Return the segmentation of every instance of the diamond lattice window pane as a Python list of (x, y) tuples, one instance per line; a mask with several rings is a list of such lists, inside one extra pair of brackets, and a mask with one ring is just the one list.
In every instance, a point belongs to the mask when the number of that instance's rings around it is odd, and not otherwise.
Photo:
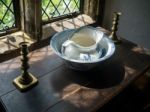
[(0, 31), (6, 30), (15, 26), (15, 20), (14, 13), (13, 4), (12, 0), (0, 0)]
[(53, 17), (57, 17), (63, 15), (71, 13), (78, 11), (79, 11), (80, 1), (81, 0), (42, 0), (42, 20), (49, 20), (53, 18)]

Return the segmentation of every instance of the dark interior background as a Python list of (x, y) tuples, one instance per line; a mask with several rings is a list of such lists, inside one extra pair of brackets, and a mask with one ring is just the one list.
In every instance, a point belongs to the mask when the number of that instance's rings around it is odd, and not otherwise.
[(149, 49), (150, 49), (150, 0), (105, 0), (104, 15), (102, 25), (105, 28), (110, 30), (112, 25), (113, 12), (118, 11), (122, 12), (122, 16), (120, 18), (119, 25), (118, 36), (125, 38), (136, 43)]

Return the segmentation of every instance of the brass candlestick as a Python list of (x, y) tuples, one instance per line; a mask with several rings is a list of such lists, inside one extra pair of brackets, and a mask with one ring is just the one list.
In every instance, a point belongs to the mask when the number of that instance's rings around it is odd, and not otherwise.
[(122, 15), (121, 12), (114, 12), (113, 24), (111, 30), (112, 28), (112, 31), (109, 37), (115, 42), (113, 43), (120, 43), (121, 42), (119, 38), (118, 38), (116, 33), (118, 29), (118, 23), (120, 15)]
[(21, 57), (22, 55), (21, 59), (22, 63), (21, 68), (21, 75), (16, 78), (13, 80), (13, 84), (21, 91), (22, 91), (22, 92), (27, 90), (35, 86), (38, 82), (37, 78), (32, 75), (32, 74), (28, 72), (29, 67), (28, 60), (28, 56), (27, 56), (29, 51), (28, 50), (27, 42), (23, 42), (19, 44), (21, 48)]

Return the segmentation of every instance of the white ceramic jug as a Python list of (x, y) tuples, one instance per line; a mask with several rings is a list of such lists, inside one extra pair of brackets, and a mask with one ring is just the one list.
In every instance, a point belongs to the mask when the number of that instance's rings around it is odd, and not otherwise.
[(63, 55), (66, 56), (71, 59), (86, 61), (90, 61), (100, 58), (100, 57), (102, 53), (102, 49), (100, 47), (99, 43), (103, 36), (103, 32), (95, 30), (95, 28), (91, 27), (85, 27), (78, 29), (69, 39), (62, 44), (62, 48), (61, 50)]

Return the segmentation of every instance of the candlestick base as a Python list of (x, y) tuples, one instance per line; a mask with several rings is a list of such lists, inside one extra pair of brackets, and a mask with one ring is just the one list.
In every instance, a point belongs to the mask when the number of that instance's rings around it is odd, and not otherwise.
[(112, 41), (116, 44), (120, 44), (121, 42), (121, 40), (114, 40)]
[(109, 36), (115, 44), (120, 44), (121, 42), (120, 38), (119, 40), (118, 37), (115, 37), (115, 38), (111, 36)]
[(32, 80), (30, 83), (26, 84), (24, 84), (20, 83), (20, 81), (22, 77), (23, 76), (19, 76), (13, 80), (13, 84), (17, 87), (16, 88), (22, 92), (24, 92), (32, 88), (38, 83), (38, 79), (30, 73), (29, 72), (29, 76), (33, 79)]

